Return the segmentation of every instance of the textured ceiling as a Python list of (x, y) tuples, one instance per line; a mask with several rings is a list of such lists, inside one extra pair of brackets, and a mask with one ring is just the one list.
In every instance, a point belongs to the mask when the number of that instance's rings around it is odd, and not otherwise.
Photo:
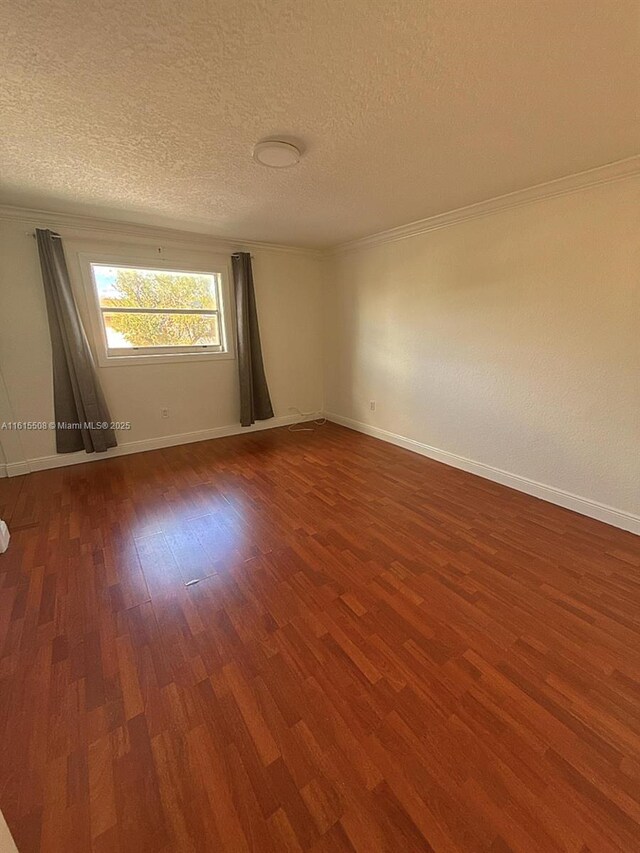
[[(636, 154), (640, 149), (639, 4), (633, 0), (181, 0), (3, 0), (0, 27), (2, 200), (6, 203), (191, 228), (226, 236), (313, 246), (334, 244)], [(303, 162), (292, 170), (269, 171), (251, 161), (252, 144), (268, 135), (298, 138), (307, 150)]]

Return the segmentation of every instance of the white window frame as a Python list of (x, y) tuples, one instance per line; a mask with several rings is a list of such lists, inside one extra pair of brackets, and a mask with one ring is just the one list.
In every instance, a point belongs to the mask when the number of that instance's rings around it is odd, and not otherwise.
[[(194, 268), (192, 263), (163, 259), (144, 259), (123, 255), (79, 252), (78, 257), (89, 309), (90, 321), (98, 364), (102, 367), (210, 360), (226, 360), (235, 358), (232, 328), (230, 319), (232, 310), (229, 285), (230, 277), (230, 262), (225, 258), (217, 258), (205, 268)], [(182, 310), (126, 309), (133, 313), (217, 314), (221, 344), (217, 346), (175, 347), (150, 347), (110, 349), (108, 345), (102, 307), (93, 274), (92, 264), (129, 268), (219, 276), (218, 299), (218, 310)]]

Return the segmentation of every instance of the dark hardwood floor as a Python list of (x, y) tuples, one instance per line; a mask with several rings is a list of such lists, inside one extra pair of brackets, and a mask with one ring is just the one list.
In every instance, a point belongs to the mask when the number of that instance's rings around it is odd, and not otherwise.
[(286, 851), (576, 851), (640, 851), (640, 539), (626, 533), (329, 423), (312, 433), (273, 430), (0, 480), (0, 513), (12, 526), (12, 546), (0, 560), (0, 804), (21, 852)]

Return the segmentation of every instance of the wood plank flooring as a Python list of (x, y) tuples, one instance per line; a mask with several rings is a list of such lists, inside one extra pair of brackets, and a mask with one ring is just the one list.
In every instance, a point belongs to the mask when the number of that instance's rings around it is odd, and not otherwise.
[(312, 433), (273, 430), (0, 480), (0, 509), (12, 527), (12, 546), (0, 559), (0, 805), (22, 853), (232, 851), (339, 853), (389, 851), (640, 851), (640, 541), (637, 537), (329, 423)]

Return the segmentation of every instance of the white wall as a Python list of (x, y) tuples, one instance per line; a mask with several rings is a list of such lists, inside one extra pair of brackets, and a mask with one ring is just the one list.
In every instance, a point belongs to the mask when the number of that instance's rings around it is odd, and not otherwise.
[[(106, 229), (68, 226), (52, 217), (29, 220), (23, 215), (0, 222), (0, 357), (12, 418), (21, 421), (50, 421), (53, 417), (53, 406), (50, 345), (45, 304), (35, 240), (30, 235), (36, 226), (53, 228), (63, 235), (65, 252), (80, 310), (85, 316), (88, 309), (77, 254), (87, 252), (122, 254), (140, 259), (157, 258), (159, 245), (163, 247), (162, 258), (204, 269), (223, 254), (230, 255), (232, 247), (195, 235), (132, 228), (122, 233)], [(316, 253), (253, 247), (252, 256), (264, 360), (276, 418), (288, 417), (293, 405), (306, 412), (322, 410), (321, 315), (321, 263)], [(240, 426), (236, 359), (230, 360), (123, 366), (99, 368), (100, 379), (114, 420), (130, 421), (133, 429), (117, 434), (120, 444), (155, 442), (158, 446), (189, 434)], [(39, 431), (1, 437), (10, 473), (22, 473), (25, 458), (34, 469), (71, 457), (55, 458), (55, 433)], [(164, 405), (170, 409), (170, 418), (161, 419), (160, 410)]]
[[(640, 513), (640, 181), (632, 179), (540, 201), (404, 239), (339, 253), (327, 262), (325, 378), (325, 410), (368, 430), (380, 429), (636, 515)], [(376, 400), (376, 412), (370, 412), (369, 401)]]

